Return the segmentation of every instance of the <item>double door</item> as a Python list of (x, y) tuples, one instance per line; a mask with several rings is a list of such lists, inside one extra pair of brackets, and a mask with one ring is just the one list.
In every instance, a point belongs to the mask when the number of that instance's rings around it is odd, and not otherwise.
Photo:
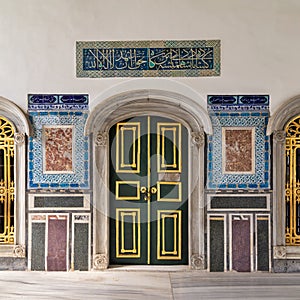
[(188, 141), (186, 128), (181, 124), (172, 120), (155, 116), (144, 116), (132, 118), (118, 123), (110, 129), (110, 244), (110, 264), (188, 264)]

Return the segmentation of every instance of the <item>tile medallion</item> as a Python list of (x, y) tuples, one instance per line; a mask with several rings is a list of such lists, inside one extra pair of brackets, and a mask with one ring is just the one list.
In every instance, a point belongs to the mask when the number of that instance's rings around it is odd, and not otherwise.
[[(88, 116), (88, 98), (76, 95), (29, 95), (28, 104), (28, 112), (33, 131), (33, 135), (29, 137), (28, 162), (28, 188), (41, 189), (64, 189), (89, 188), (89, 150), (88, 137), (84, 135), (84, 128), (86, 120)], [(55, 101), (59, 99), (70, 99), (68, 106), (57, 109)], [(84, 110), (78, 110), (78, 102), (85, 101)], [(32, 102), (39, 105), (33, 106)]]
[(270, 188), (270, 140), (266, 133), (266, 128), (269, 116), (269, 96), (265, 95), (225, 95), (217, 96), (208, 96), (208, 108), (214, 131), (213, 135), (208, 136), (208, 172), (207, 189), (266, 189)]
[(181, 40), (173, 41), (169, 41), (80, 41), (76, 42), (76, 65), (77, 77), (177, 77), (220, 76), (220, 40)]

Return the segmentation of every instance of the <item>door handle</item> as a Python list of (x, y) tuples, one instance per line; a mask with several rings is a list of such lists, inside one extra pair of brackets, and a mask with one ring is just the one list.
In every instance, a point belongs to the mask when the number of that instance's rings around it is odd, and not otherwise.
[(140, 193), (146, 193), (147, 192), (147, 188), (145, 187), (141, 187), (140, 191), (142, 192)]
[(151, 187), (151, 194), (156, 194), (157, 192), (157, 188), (155, 187)]
[(144, 200), (146, 201), (150, 201), (151, 195), (151, 194), (155, 194), (157, 193), (157, 189), (156, 187), (152, 187), (148, 189), (145, 187), (141, 187), (140, 191), (142, 194), (146, 194), (144, 196)]

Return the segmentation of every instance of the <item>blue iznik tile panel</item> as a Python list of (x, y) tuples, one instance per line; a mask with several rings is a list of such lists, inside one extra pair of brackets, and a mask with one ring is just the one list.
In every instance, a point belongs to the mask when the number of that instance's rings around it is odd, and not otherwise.
[(77, 94), (73, 95), (67, 94), (28, 94), (28, 111), (36, 111), (43, 110), (41, 111), (52, 110), (88, 110), (88, 94)]
[(170, 40), (168, 41), (81, 41), (76, 42), (76, 65), (77, 77), (185, 77), (208, 76), (220, 76), (220, 40)]
[[(85, 189), (89, 188), (89, 144), (88, 137), (84, 135), (84, 128), (88, 115), (88, 95), (62, 95), (52, 94), (42, 95), (30, 94), (28, 97), (28, 111), (29, 117), (32, 127), (32, 136), (29, 137), (28, 146), (28, 189)], [(54, 143), (53, 152), (57, 154), (64, 153), (68, 154), (72, 153), (72, 157), (68, 158), (73, 167), (71, 171), (56, 171), (55, 169), (47, 172), (45, 170), (45, 161), (53, 159), (51, 158), (52, 150), (48, 150), (49, 158), (45, 157), (45, 143), (51, 147), (51, 143)], [(64, 145), (65, 135), (68, 129), (72, 133), (72, 137), (71, 141), (67, 146), (72, 148), (72, 151), (59, 152), (59, 147)], [(59, 166), (59, 163), (52, 161), (54, 166)], [(45, 134), (50, 136), (45, 137)], [(63, 161), (67, 158), (62, 158)]]
[[(208, 136), (208, 149), (207, 172), (208, 170), (207, 185), (208, 189), (270, 189), (270, 138), (265, 134), (269, 116), (269, 95), (208, 95), (208, 111), (212, 122), (213, 130), (213, 135)], [(226, 169), (227, 163), (226, 159), (234, 165), (238, 165), (237, 158), (242, 157), (235, 154), (239, 152), (247, 151), (250, 150), (241, 165), (245, 164), (250, 157), (253, 163), (252, 170), (248, 169), (246, 164), (246, 170), (242, 168), (235, 170)], [(229, 130), (235, 131), (237, 142), (233, 139), (231, 143), (223, 135)], [(244, 143), (239, 146), (238, 142), (239, 137)], [(250, 134), (247, 140), (247, 133)], [(227, 154), (232, 152), (231, 156)], [(252, 153), (254, 157), (251, 157)]]

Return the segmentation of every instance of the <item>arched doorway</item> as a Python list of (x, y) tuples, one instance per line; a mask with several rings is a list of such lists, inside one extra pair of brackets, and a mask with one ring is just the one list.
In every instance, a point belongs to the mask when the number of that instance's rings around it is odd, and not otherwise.
[(25, 157), (26, 151), (26, 138), (30, 133), (30, 129), (28, 121), (23, 111), (14, 103), (7, 99), (0, 97), (0, 124), (1, 130), (0, 162), (1, 176), (0, 180), (1, 190), (1, 203), (0, 208), (1, 212), (0, 223), (0, 250), (3, 268), (11, 268), (12, 259), (19, 258), (18, 268), (26, 269), (26, 262), (25, 258), (26, 254), (26, 225), (25, 204), (26, 188), (25, 184), (26, 178), (26, 161)]
[(204, 155), (205, 133), (212, 134), (212, 129), (210, 120), (205, 110), (195, 101), (183, 95), (171, 92), (156, 90), (140, 90), (138, 91), (127, 92), (110, 98), (96, 106), (89, 117), (86, 126), (86, 134), (92, 135), (93, 143), (93, 202), (94, 206), (93, 227), (93, 266), (95, 270), (100, 269), (107, 268), (110, 262), (110, 210), (109, 199), (110, 195), (109, 184), (109, 159), (110, 155), (109, 136), (110, 129), (118, 123), (131, 118), (147, 116), (154, 116), (171, 119), (173, 121), (181, 124), (187, 130), (188, 164), (188, 193), (189, 197), (188, 208), (188, 229), (187, 264), (194, 268), (201, 269), (205, 269), (204, 212)]
[[(297, 158), (299, 154), (297, 145), (298, 139), (297, 131), (299, 127), (299, 123), (300, 107), (300, 95), (284, 103), (276, 111), (269, 120), (267, 131), (269, 135), (273, 134), (273, 258), (274, 256), (273, 267), (275, 272), (294, 272), (299, 269), (300, 249), (298, 240), (299, 226), (296, 225), (299, 210), (297, 200), (297, 181), (299, 178), (297, 167), (299, 163), (299, 157), (297, 163)], [(296, 125), (291, 127), (292, 131), (289, 132), (290, 125), (293, 125), (294, 120)], [(294, 160), (291, 163), (290, 159)]]
[(286, 245), (291, 246), (300, 246), (300, 202), (299, 204), (300, 196), (300, 116), (298, 115), (289, 122), (286, 127), (286, 143), (285, 147), (286, 153), (285, 152), (286, 168), (286, 186), (285, 191), (286, 213), (286, 222), (285, 226), (286, 232)]
[(167, 118), (155, 116), (140, 116), (118, 122), (110, 129), (109, 136), (110, 161), (109, 176), (109, 185), (110, 195), (109, 199), (110, 235), (110, 264), (170, 264), (188, 264), (188, 134), (187, 130), (182, 124)]

